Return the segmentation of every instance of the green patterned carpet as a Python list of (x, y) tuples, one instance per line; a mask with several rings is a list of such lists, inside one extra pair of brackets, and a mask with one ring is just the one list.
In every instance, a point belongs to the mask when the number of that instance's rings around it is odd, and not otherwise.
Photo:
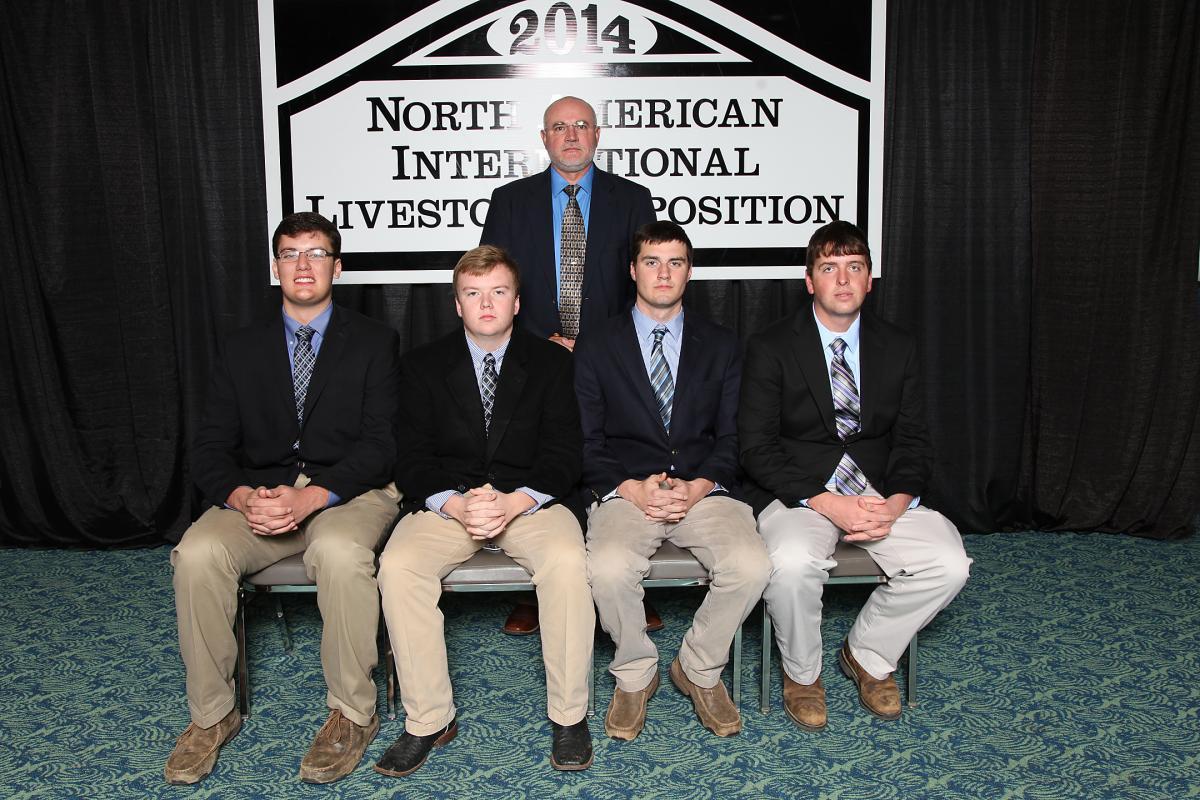
[[(108, 552), (0, 550), (4, 580), (0, 621), (0, 798), (291, 798), (295, 797), (614, 798), (1163, 798), (1200, 797), (1200, 537), (1166, 543), (1103, 535), (1001, 534), (965, 537), (975, 574), (958, 600), (921, 635), (919, 705), (894, 724), (876, 720), (859, 708), (850, 683), (835, 672), (833, 653), (865, 595), (860, 587), (831, 587), (827, 594), (826, 665), (830, 726), (822, 733), (801, 732), (780, 709), (778, 674), (771, 714), (758, 712), (759, 611), (746, 623), (742, 703), (745, 731), (733, 740), (718, 740), (699, 727), (686, 700), (666, 680), (651, 704), (646, 730), (634, 744), (606, 740), (599, 716), (592, 721), (597, 761), (586, 773), (557, 773), (548, 766), (549, 735), (537, 637), (504, 637), (498, 628), (510, 605), (501, 595), (457, 595), (445, 600), (461, 733), (409, 779), (378, 777), (366, 764), (332, 787), (309, 787), (296, 779), (299, 759), (325, 715), (317, 652), (319, 618), (311, 595), (284, 599), (295, 648), (286, 654), (268, 602), (254, 604), (249, 616), (255, 713), (221, 757), (214, 773), (196, 788), (163, 785), (162, 764), (187, 720), (166, 549)], [(653, 594), (668, 626), (654, 637), (663, 652), (663, 674), (700, 596), (697, 590), (663, 590)], [(367, 757), (372, 763), (402, 730), (402, 722), (386, 720)], [(601, 676), (598, 707), (601, 715), (611, 694), (611, 679)], [(611, 643), (600, 634), (598, 663), (611, 656)]]

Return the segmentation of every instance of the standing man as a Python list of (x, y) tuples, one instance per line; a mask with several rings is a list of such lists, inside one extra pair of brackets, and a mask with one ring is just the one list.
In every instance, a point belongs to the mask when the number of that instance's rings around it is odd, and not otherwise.
[(570, 355), (559, 347), (514, 327), (514, 317), (520, 308), (518, 267), (500, 247), (481, 246), (463, 255), (453, 273), (453, 286), (463, 329), (407, 354), (402, 362), (397, 481), (405, 494), (402, 517), (380, 560), (380, 585), (406, 716), (405, 731), (374, 767), (381, 774), (402, 777), (421, 767), (432, 748), (450, 742), (458, 731), (449, 673), (440, 601), (441, 578), (491, 541), (530, 572), (540, 600), (542, 639), (552, 737), (551, 764), (559, 770), (583, 770), (592, 763), (592, 747), (586, 719), (595, 615), (588, 586), (579, 514), (562, 503), (572, 494), (580, 475), (581, 439)]
[(302, 781), (327, 783), (352, 772), (379, 728), (372, 670), (377, 660), (378, 609), (373, 550), (397, 512), (398, 495), (391, 480), (395, 454), (394, 422), (398, 371), (398, 337), (392, 329), (332, 303), (332, 282), (340, 273), (340, 233), (327, 219), (305, 211), (283, 218), (273, 236), (274, 271), (284, 297), (280, 316), (232, 334), (217, 359), (192, 461), (195, 480), (212, 506), (192, 525), (171, 554), (179, 631), (192, 722), (179, 739), (164, 769), (171, 784), (195, 784), (212, 770), (220, 748), (238, 732), (242, 720), (235, 706), (233, 675), (237, 648), (232, 629), (240, 578), (301, 551), (308, 576), (316, 582), (323, 621), (321, 656), (330, 713), (299, 766)]
[(872, 285), (870, 252), (863, 232), (848, 222), (836, 221), (817, 230), (808, 243), (806, 285), (814, 303), (750, 340), (738, 418), (742, 466), (774, 570), (765, 595), (782, 656), (785, 711), (800, 726), (814, 731), (826, 725), (825, 693), (822, 685), (821, 596), (839, 537), (868, 551), (890, 580), (874, 590), (839, 651), (841, 669), (857, 685), (860, 701), (869, 712), (888, 720), (900, 717), (901, 702), (893, 671), (913, 636), (954, 599), (966, 581), (970, 563), (956, 528), (939, 513), (918, 504), (932, 470), (933, 454), (925, 422), (915, 341), (907, 332), (860, 310)]
[(650, 569), (649, 559), (666, 539), (691, 552), (712, 575), (710, 588), (670, 669), (670, 678), (684, 695), (690, 696), (701, 723), (720, 737), (740, 733), (741, 719), (720, 678), (736, 631), (761, 596), (771, 569), (750, 508), (738, 498), (736, 421), (741, 365), (739, 344), (733, 333), (683, 309), (683, 295), (691, 274), (692, 246), (682, 227), (666, 221), (646, 224), (634, 235), (630, 273), (637, 287), (634, 308), (597, 326), (581, 341), (576, 354), (576, 386), (584, 432), (584, 481), (599, 504), (590, 514), (588, 532), (588, 570), (601, 623), (617, 645), (610, 669), (617, 684), (604, 724), (609, 737), (632, 741), (643, 728), (647, 704), (659, 685), (658, 652), (644, 630), (641, 581)]
[[(640, 226), (655, 219), (650, 192), (643, 186), (601, 170), (592, 163), (600, 136), (593, 107), (577, 97), (565, 96), (551, 103), (544, 112), (541, 138), (552, 165), (544, 172), (506, 184), (493, 191), (480, 242), (505, 248), (522, 267), (524, 279), (520, 325), (539, 338), (548, 338), (571, 351), (580, 332), (627, 309), (632, 299), (632, 285), (627, 276), (630, 239)], [(504, 624), (506, 634), (529, 634), (537, 631), (536, 607), (520, 602)], [(647, 623), (651, 630), (662, 629), (661, 618), (647, 607)]]
[(522, 327), (540, 338), (549, 338), (571, 350), (578, 333), (626, 309), (632, 297), (632, 288), (626, 276), (631, 236), (643, 223), (655, 221), (649, 190), (635, 183), (601, 170), (592, 163), (600, 136), (593, 107), (577, 97), (565, 96), (550, 104), (544, 112), (541, 139), (552, 164), (546, 171), (498, 187), (492, 195), (480, 242), (504, 247), (523, 268)]

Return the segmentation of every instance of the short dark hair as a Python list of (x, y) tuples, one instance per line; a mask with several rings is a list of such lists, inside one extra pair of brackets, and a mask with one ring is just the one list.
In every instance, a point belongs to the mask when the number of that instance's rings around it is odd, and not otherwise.
[(272, 258), (277, 257), (279, 241), (284, 236), (293, 237), (303, 233), (322, 233), (329, 239), (335, 258), (339, 258), (341, 251), (341, 236), (336, 226), (320, 214), (313, 212), (297, 212), (284, 217), (275, 230), (272, 240)]
[(865, 234), (855, 225), (845, 220), (837, 220), (823, 226), (813, 233), (808, 244), (806, 256), (806, 275), (810, 272), (819, 259), (834, 256), (861, 255), (865, 257), (868, 268), (872, 265), (869, 246)]
[(642, 246), (646, 244), (659, 244), (669, 242), (681, 242), (686, 246), (687, 260), (689, 266), (693, 265), (693, 247), (691, 241), (682, 227), (673, 222), (664, 220), (647, 223), (641, 226), (634, 234), (631, 244), (631, 260), (636, 263)]
[(510, 254), (503, 248), (492, 245), (481, 245), (468, 251), (459, 259), (453, 271), (452, 280), (453, 289), (457, 291), (460, 276), (464, 274), (474, 276), (484, 275), (492, 271), (496, 266), (505, 266), (511, 271), (514, 281), (514, 291), (518, 296), (520, 292), (520, 274), (517, 264)]

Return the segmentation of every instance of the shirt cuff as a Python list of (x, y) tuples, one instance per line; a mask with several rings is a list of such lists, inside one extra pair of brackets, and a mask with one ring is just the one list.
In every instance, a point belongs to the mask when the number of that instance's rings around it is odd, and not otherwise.
[(328, 500), (326, 506), (328, 508), (336, 505), (341, 502), (340, 496), (335, 493), (328, 490)]
[(461, 495), (462, 494), (454, 490), (446, 490), (430, 496), (426, 500), (425, 504), (427, 508), (445, 519), (450, 519), (449, 515), (444, 513), (442, 509), (446, 502), (452, 497)]
[(531, 514), (538, 510), (544, 505), (555, 498), (551, 495), (545, 494), (532, 489), (528, 487), (519, 487), (517, 491), (522, 492), (534, 500), (535, 505), (523, 513), (523, 515)]

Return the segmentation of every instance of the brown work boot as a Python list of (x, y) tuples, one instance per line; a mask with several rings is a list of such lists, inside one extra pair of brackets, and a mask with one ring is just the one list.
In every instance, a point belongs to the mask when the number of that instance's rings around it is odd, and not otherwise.
[(167, 760), (164, 771), (166, 781), (170, 784), (184, 785), (197, 783), (211, 772), (216, 762), (220, 748), (234, 737), (240, 729), (242, 720), (236, 705), (228, 714), (213, 726), (204, 729), (191, 723), (180, 736), (173, 751)]
[(616, 687), (605, 720), (605, 730), (608, 736), (614, 739), (631, 741), (637, 737), (643, 729), (648, 701), (654, 694), (660, 684), (657, 668), (651, 681), (642, 691), (625, 691)]
[(691, 682), (683, 671), (677, 657), (672, 663), (669, 671), (672, 681), (683, 694), (691, 698), (698, 717), (702, 724), (717, 736), (726, 737), (740, 733), (742, 725), (739, 712), (732, 702), (722, 681), (718, 680), (717, 684), (710, 688), (702, 688)]
[(783, 693), (784, 707), (788, 716), (801, 727), (808, 730), (820, 730), (827, 725), (827, 715), (825, 693), (820, 677), (812, 684), (801, 684), (791, 679), (784, 669), (783, 673)]
[(839, 652), (839, 659), (842, 671), (857, 685), (860, 702), (871, 713), (885, 720), (895, 720), (901, 716), (901, 705), (899, 691), (893, 675), (889, 675), (883, 679), (876, 679), (858, 664), (851, 653), (846, 641)]
[(359, 726), (344, 716), (341, 711), (334, 709), (317, 733), (300, 766), (300, 779), (306, 782), (323, 784), (335, 781), (351, 773), (361, 760), (366, 748), (375, 737), (379, 729), (378, 715), (372, 715), (368, 726)]

